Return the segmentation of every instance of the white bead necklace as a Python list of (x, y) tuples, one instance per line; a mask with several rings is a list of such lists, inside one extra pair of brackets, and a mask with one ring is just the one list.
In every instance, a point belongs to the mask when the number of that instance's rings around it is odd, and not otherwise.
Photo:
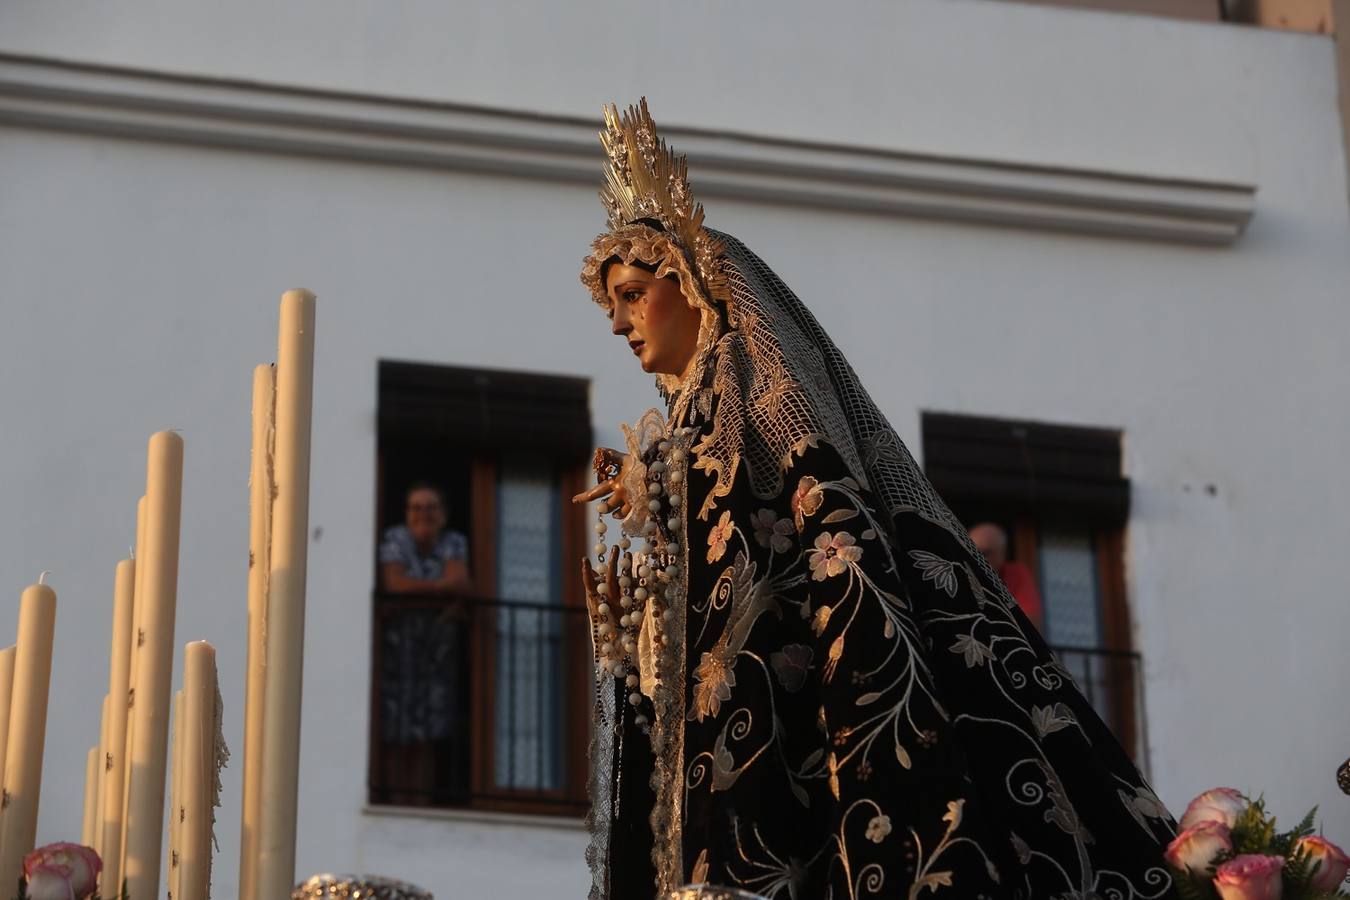
[[(672, 605), (681, 601), (684, 484), (688, 448), (696, 432), (690, 426), (671, 429), (657, 445), (657, 459), (646, 469), (645, 498), (633, 498), (638, 508), (645, 510), (641, 542), (636, 548), (625, 534), (613, 548), (606, 545), (606, 515), (614, 511), (606, 501), (598, 504), (596, 556), (597, 589), (600, 599), (592, 624), (597, 667), (624, 681), (629, 704), (637, 709), (643, 702), (637, 647), (644, 624), (651, 630), (658, 683), (672, 677), (671, 638), (665, 629), (676, 618)], [(618, 611), (614, 610), (607, 580), (608, 562), (620, 553), (617, 567)], [(646, 715), (639, 712), (633, 721), (645, 731), (649, 723)]]

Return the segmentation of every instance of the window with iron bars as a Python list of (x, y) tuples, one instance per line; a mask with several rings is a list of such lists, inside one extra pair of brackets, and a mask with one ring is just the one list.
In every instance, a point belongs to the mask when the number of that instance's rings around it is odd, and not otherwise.
[(1130, 617), (1125, 588), (1124, 543), (1130, 496), (1129, 480), (1122, 475), (1121, 434), (1118, 430), (928, 412), (921, 419), (924, 468), (934, 486), (963, 524), (992, 523), (1001, 527), (1008, 538), (1007, 557), (1027, 573), (1041, 600), (1041, 633), (1082, 691), (1146, 775), (1149, 767), (1141, 657), (1132, 647)]
[(399, 580), (400, 591), (378, 577), (373, 597), (371, 723), (368, 794), (373, 805), (451, 807), (578, 816), (585, 809), (585, 757), (593, 689), (586, 612), (572, 562), (586, 553), (582, 511), (567, 501), (583, 487), (591, 445), (587, 382), (579, 379), (387, 362), (380, 366), (378, 541), (403, 525), (407, 488), (424, 482), (437, 488), (447, 507), (443, 531), (463, 535), (446, 545), (466, 551), (468, 580), (443, 589)]

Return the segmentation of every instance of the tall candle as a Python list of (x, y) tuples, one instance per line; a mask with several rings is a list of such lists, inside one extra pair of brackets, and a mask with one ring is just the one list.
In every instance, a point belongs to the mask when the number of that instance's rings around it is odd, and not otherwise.
[(169, 812), (169, 843), (167, 879), (169, 900), (179, 900), (180, 896), (182, 811), (183, 800), (182, 789), (184, 761), (183, 750), (184, 728), (184, 691), (180, 690), (174, 693), (172, 721), (171, 782)]
[(286, 896), (295, 883), (295, 834), (297, 813), (307, 547), (310, 432), (312, 405), (315, 297), (307, 290), (292, 290), (282, 297), (279, 348), (276, 376), (275, 497), (267, 616), (262, 811), (259, 845), (258, 892), (264, 900)]
[(275, 370), (271, 365), (259, 365), (254, 370), (253, 387), (248, 594), (248, 629), (244, 721), (243, 790), (241, 821), (239, 900), (258, 900), (257, 870), (258, 844), (262, 791), (262, 768), (264, 699), (266, 667), (265, 632), (270, 556), (273, 490), (273, 458)]
[(37, 584), (26, 588), (21, 598), (3, 787), (7, 803), (0, 818), (0, 885), (17, 885), (23, 857), (34, 848), (43, 756), (57, 596), (49, 586)]
[(15, 645), (0, 650), (0, 782), (2, 784), (6, 758), (7, 738), (10, 716), (16, 649)]
[(175, 622), (183, 455), (183, 439), (171, 432), (159, 432), (151, 437), (148, 448), (145, 543), (138, 551), (141, 595), (136, 598), (138, 629), (131, 731), (132, 745), (123, 859), (123, 874), (129, 895), (136, 900), (158, 897), (164, 826), (165, 779)]
[(81, 845), (93, 847), (96, 820), (98, 770), (97, 766), (99, 750), (98, 745), (89, 749), (86, 760), (84, 802), (81, 837)]
[(110, 697), (105, 694), (101, 705), (100, 734), (96, 760), (94, 810), (93, 827), (89, 846), (102, 856), (102, 842), (104, 810), (104, 793), (110, 708)]
[[(125, 790), (127, 777), (130, 670), (133, 647), (134, 591), (136, 576), (136, 562), (130, 558), (119, 561), (115, 569), (108, 694), (108, 731), (105, 748), (100, 854), (104, 865), (100, 882), (102, 896), (109, 898), (117, 897), (121, 884), (121, 860), (125, 814)], [(143, 496), (138, 504), (138, 542), (143, 538), (144, 500)]]
[[(130, 634), (125, 744), (122, 757), (122, 810), (117, 851), (118, 865), (117, 873), (122, 879), (115, 883), (112, 878), (106, 879), (109, 885), (120, 891), (125, 882), (126, 833), (130, 800), (131, 766), (134, 743), (134, 701), (137, 667), (141, 644), (143, 640), (142, 615), (139, 598), (143, 597), (144, 566), (138, 566), (134, 571), (132, 627)], [(147, 497), (143, 495), (138, 501), (136, 525), (136, 554), (140, 554), (146, 540), (147, 514)]]
[(211, 845), (216, 773), (216, 709), (217, 687), (214, 647), (205, 641), (195, 641), (185, 646), (183, 720), (181, 742), (183, 773), (181, 784), (181, 820), (178, 838), (180, 849), (179, 890), (172, 900), (208, 900), (211, 871)]

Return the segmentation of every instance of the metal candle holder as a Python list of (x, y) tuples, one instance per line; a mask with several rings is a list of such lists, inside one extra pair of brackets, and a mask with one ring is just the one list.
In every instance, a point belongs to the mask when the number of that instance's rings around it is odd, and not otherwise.
[(430, 892), (411, 884), (393, 879), (364, 875), (340, 875), (323, 874), (314, 876), (295, 887), (291, 893), (291, 900), (434, 900)]

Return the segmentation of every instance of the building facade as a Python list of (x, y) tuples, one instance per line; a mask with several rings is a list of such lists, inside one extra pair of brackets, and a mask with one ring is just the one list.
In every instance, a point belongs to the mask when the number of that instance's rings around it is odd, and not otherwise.
[[(599, 106), (643, 97), (689, 165), (710, 225), (739, 236), (777, 270), (821, 319), (910, 448), (960, 495), (959, 511), (1006, 522), (1018, 555), (1039, 570), (1053, 641), (1129, 650), (1139, 662), (1098, 671), (1108, 716), (1128, 693), (1129, 741), (1172, 809), (1217, 783), (1266, 794), (1284, 819), (1320, 803), (1328, 836), (1350, 841), (1350, 802), (1335, 793), (1334, 770), (1350, 750), (1342, 699), (1350, 609), (1340, 592), (1343, 535), (1350, 533), (1350, 419), (1341, 413), (1350, 390), (1350, 216), (1334, 37), (1199, 20), (991, 0), (775, 4), (775, 13), (711, 2), (641, 6), (597, 0), (518, 11), (484, 5), (242, 2), (193, 8), (157, 0), (76, 8), (22, 1), (0, 5), (0, 467), (0, 562), (13, 594), (47, 568), (60, 600), (39, 840), (78, 835), (85, 753), (95, 739), (106, 677), (113, 566), (132, 541), (147, 435), (176, 427), (187, 442), (177, 637), (217, 643), (229, 745), (242, 747), (251, 367), (274, 357), (275, 300), (301, 284), (319, 294), (299, 854), (299, 872), (370, 871), (506, 898), (582, 894), (587, 884), (572, 751), (587, 710), (567, 699), (580, 684), (566, 612), (547, 612), (504, 634), (501, 615), (444, 626), (476, 654), (447, 709), (476, 737), (462, 770), (391, 782), (433, 762), (379, 748), (392, 731), (376, 683), (390, 671), (375, 546), (415, 476), (440, 479), (483, 597), (575, 609), (576, 522), (560, 499), (581, 477), (578, 444), (622, 445), (618, 422), (634, 420), (658, 398), (576, 280), (581, 258), (602, 223)], [(239, 769), (227, 768), (214, 887), (232, 897), (237, 873)], [(1087, 625), (1054, 609), (1096, 610)]]

